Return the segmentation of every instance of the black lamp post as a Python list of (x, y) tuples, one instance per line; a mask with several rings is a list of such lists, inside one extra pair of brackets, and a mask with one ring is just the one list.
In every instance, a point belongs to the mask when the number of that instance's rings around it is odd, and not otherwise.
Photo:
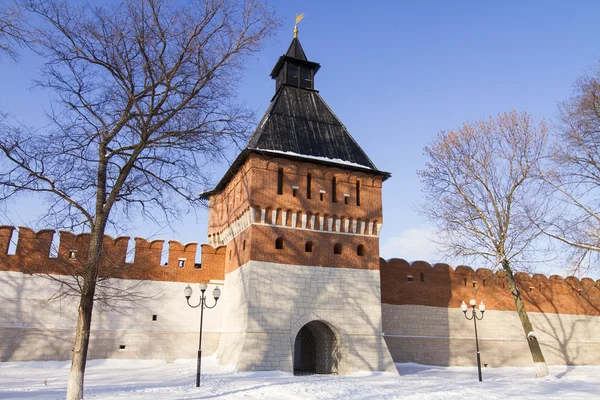
[(475, 309), (476, 305), (476, 301), (473, 299), (469, 301), (472, 309), (471, 317), (467, 317), (468, 305), (463, 301), (461, 305), (461, 308), (467, 320), (473, 320), (474, 322), (475, 336), (476, 342), (477, 360), (479, 380), (481, 383), (482, 379), (480, 352), (478, 342), (477, 326), (476, 321), (478, 320), (482, 320), (484, 315), (485, 310), (485, 306), (482, 300), (479, 306), (479, 309), (481, 313), (481, 317), (478, 317)]
[(220, 289), (217, 286), (213, 291), (213, 295), (215, 302), (213, 306), (207, 306), (206, 303), (205, 290), (206, 292), (208, 284), (204, 283), (200, 283), (201, 296), (198, 305), (191, 305), (189, 300), (192, 294), (192, 289), (189, 284), (184, 290), (184, 296), (186, 297), (187, 303), (190, 307), (194, 308), (201, 307), (200, 327), (198, 352), (197, 359), (197, 368), (196, 383), (196, 387), (200, 386), (201, 365), (202, 347), (202, 339), (203, 317), (203, 312), (204, 308), (212, 309), (216, 306), (221, 293)]

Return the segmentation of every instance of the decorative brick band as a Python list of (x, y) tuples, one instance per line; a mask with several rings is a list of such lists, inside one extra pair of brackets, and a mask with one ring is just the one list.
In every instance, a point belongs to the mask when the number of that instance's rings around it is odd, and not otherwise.
[(383, 224), (376, 221), (363, 220), (350, 218), (315, 214), (308, 214), (301, 211), (293, 212), (290, 210), (263, 208), (248, 208), (232, 223), (222, 231), (208, 236), (208, 242), (215, 248), (228, 244), (232, 240), (251, 225), (259, 225), (276, 226), (290, 229), (309, 230), (330, 233), (347, 235), (373, 237), (379, 237), (381, 230)]

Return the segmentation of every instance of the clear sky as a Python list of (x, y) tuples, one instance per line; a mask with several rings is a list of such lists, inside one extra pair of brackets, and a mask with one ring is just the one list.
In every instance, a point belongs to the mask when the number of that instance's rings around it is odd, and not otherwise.
[[(558, 102), (568, 98), (572, 81), (598, 63), (600, 56), (600, 1), (477, 1), (473, 0), (433, 1), (270, 1), (284, 23), (276, 38), (249, 61), (239, 95), (260, 118), (274, 93), (274, 82), (267, 76), (280, 55), (286, 51), (292, 36), (295, 13), (305, 12), (306, 17), (299, 25), (299, 38), (309, 60), (319, 62), (322, 66), (315, 80), (315, 87), (379, 169), (392, 172), (392, 178), (384, 184), (384, 225), (381, 238), (381, 255), (385, 258), (398, 257), (413, 260), (442, 261), (426, 238), (431, 232), (431, 224), (413, 211), (421, 198), (421, 186), (415, 172), (425, 164), (423, 149), (440, 130), (454, 129), (466, 121), (484, 118), (510, 109), (525, 110), (550, 122), (555, 117)], [(0, 64), (0, 107), (30, 122), (42, 120), (41, 104), (47, 103), (47, 95), (29, 89), (39, 67), (36, 60), (25, 54), (17, 65), (7, 61)], [(131, 235), (205, 243), (207, 218), (204, 210), (169, 227), (159, 227), (141, 224), (131, 229)], [(11, 214), (0, 222), (32, 226), (35, 215), (31, 201), (10, 206)], [(214, 178), (216, 183), (228, 166), (225, 160)], [(556, 267), (539, 272), (561, 272)]]

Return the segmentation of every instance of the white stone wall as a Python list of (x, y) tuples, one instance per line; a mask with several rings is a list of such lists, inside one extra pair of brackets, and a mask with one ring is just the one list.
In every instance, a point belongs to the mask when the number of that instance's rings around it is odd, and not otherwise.
[[(395, 362), (413, 362), (437, 365), (476, 365), (473, 321), (467, 321), (460, 309), (409, 305), (398, 305), (382, 304), (383, 324), (384, 336)], [(548, 314), (528, 312), (530, 318), (548, 364), (600, 364), (600, 318), (580, 315)], [(506, 365), (529, 366), (533, 363), (522, 327), (516, 312), (487, 310), (483, 320), (477, 323), (482, 362), (492, 368)]]
[[(97, 302), (94, 309), (89, 355), (89, 359), (114, 357), (125, 358), (153, 358), (171, 360), (178, 358), (193, 358), (197, 355), (200, 312), (199, 308), (193, 309), (187, 306), (183, 293), (186, 283), (122, 280), (114, 283), (124, 289), (128, 288), (131, 295), (124, 299), (112, 301), (114, 308), (106, 307)], [(51, 299), (60, 290), (60, 284), (46, 277), (12, 272), (0, 272), (0, 361), (38, 360), (63, 360), (70, 359), (76, 325), (78, 298)], [(213, 353), (218, 343), (222, 312), (220, 303), (215, 309), (205, 311), (204, 320), (203, 351), (207, 354)], [(200, 292), (197, 285), (192, 285), (194, 292), (191, 300), (193, 304), (198, 301)], [(209, 299), (208, 303), (212, 306), (212, 290), (215, 285), (210, 284), (207, 292)], [(125, 345), (125, 350), (118, 350), (121, 345)], [(152, 321), (153, 315), (157, 315), (157, 321)]]
[(318, 320), (326, 322), (340, 338), (340, 374), (361, 370), (384, 370), (394, 372), (395, 368), (382, 337), (379, 271), (301, 266), (251, 261), (226, 276), (224, 290), (225, 309), (223, 330), (217, 356), (223, 364), (235, 364), (238, 370), (274, 370), (293, 371), (293, 344), (298, 331), (308, 322)]

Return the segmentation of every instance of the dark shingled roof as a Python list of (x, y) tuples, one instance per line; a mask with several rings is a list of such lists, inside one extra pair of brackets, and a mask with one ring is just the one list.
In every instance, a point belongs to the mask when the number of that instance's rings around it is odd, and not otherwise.
[(289, 57), (299, 60), (305, 61), (309, 61), (308, 60), (298, 39), (294, 38), (291, 43), (286, 53), (286, 56)]
[(295, 156), (319, 159), (326, 159), (330, 162), (342, 164), (350, 163), (369, 169), (376, 170), (375, 166), (360, 147), (354, 140), (340, 121), (322, 99), (318, 92), (289, 86), (282, 86), (274, 98), (247, 146), (248, 149), (293, 153)]

